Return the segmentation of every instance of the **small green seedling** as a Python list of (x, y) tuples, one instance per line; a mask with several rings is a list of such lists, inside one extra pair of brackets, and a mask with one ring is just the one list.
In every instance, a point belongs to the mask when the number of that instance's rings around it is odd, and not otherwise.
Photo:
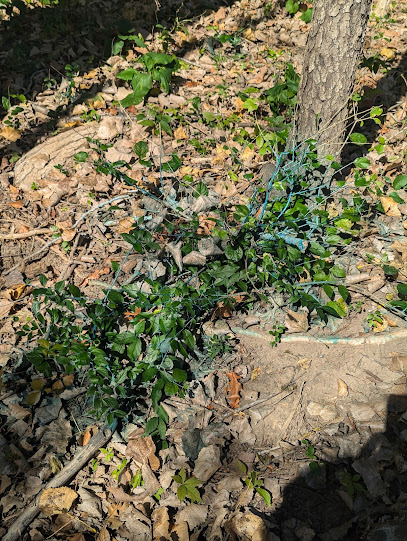
[(346, 491), (349, 495), (353, 497), (356, 492), (364, 492), (365, 488), (361, 485), (360, 481), (361, 477), (360, 474), (352, 475), (346, 470), (338, 473), (338, 477), (340, 482), (344, 487)]
[(123, 457), (122, 461), (112, 473), (112, 477), (117, 481), (118, 481), (120, 475), (123, 470), (127, 464), (127, 459)]
[(283, 325), (278, 324), (274, 324), (269, 332), (274, 338), (271, 342), (271, 346), (275, 346), (281, 342), (281, 339), (283, 335), (287, 328)]
[(183, 467), (178, 474), (171, 477), (173, 480), (180, 485), (177, 490), (177, 496), (180, 501), (181, 502), (188, 498), (192, 501), (191, 502), (201, 503), (201, 497), (197, 487), (198, 486), (204, 483), (193, 476), (187, 479), (185, 471)]
[(312, 461), (309, 463), (309, 467), (311, 471), (315, 471), (319, 469), (318, 457), (317, 457), (315, 453), (315, 449), (307, 439), (302, 439), (301, 443), (306, 446), (306, 456)]
[(140, 468), (132, 478), (129, 484), (131, 489), (135, 489), (136, 488), (144, 485), (143, 477), (142, 476), (142, 472)]
[(374, 328), (378, 326), (383, 324), (383, 316), (380, 311), (381, 310), (377, 310), (367, 316), (367, 322), (369, 327), (373, 329)]
[(236, 462), (237, 467), (244, 477), (245, 477), (244, 481), (247, 487), (256, 491), (268, 506), (271, 506), (271, 495), (266, 489), (262, 488), (264, 483), (263, 479), (259, 478), (259, 472), (253, 471), (249, 472), (247, 467), (242, 461), (238, 460)]
[(108, 463), (109, 463), (114, 456), (114, 453), (113, 448), (107, 448), (109, 449), (101, 448), (100, 451), (105, 457), (105, 462)]

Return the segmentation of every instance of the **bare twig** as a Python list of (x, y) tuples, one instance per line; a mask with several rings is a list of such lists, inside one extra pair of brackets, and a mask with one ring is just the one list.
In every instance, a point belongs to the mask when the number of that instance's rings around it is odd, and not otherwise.
[(14, 233), (3, 235), (0, 236), (0, 240), (16, 240), (23, 239), (38, 235), (47, 234), (52, 234), (53, 230), (47, 228), (43, 228), (41, 229), (34, 229), (30, 231), (23, 233)]

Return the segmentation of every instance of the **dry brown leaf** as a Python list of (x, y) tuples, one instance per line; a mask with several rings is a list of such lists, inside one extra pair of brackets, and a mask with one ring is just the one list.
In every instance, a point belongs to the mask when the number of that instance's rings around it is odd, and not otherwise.
[(0, 319), (7, 317), (10, 311), (14, 305), (14, 302), (10, 301), (6, 299), (0, 299)]
[(18, 195), (19, 193), (19, 188), (18, 188), (15, 186), (11, 184), (9, 186), (9, 192), (14, 195)]
[(387, 47), (382, 47), (379, 54), (388, 60), (392, 60), (395, 56), (395, 52), (394, 50)]
[(383, 196), (379, 198), (381, 202), (386, 215), (389, 216), (401, 216), (401, 213), (398, 207), (398, 205), (391, 197)]
[(376, 333), (383, 332), (388, 328), (388, 324), (387, 320), (383, 317), (381, 323), (377, 321), (374, 321), (373, 324), (373, 332)]
[(295, 312), (291, 310), (287, 310), (287, 315), (284, 324), (287, 328), (287, 333), (295, 333), (306, 332), (309, 326), (308, 321), (308, 313), (304, 311)]
[(24, 204), (23, 201), (19, 200), (18, 201), (6, 203), (10, 206), (16, 209), (20, 209), (23, 208)]
[(9, 289), (5, 292), (5, 296), (11, 301), (15, 301), (19, 299), (24, 296), (25, 291), (27, 287), (27, 285), (23, 283), (19, 283)]
[(72, 374), (67, 374), (62, 377), (62, 380), (65, 387), (71, 387), (74, 381), (74, 375)]
[(261, 367), (259, 367), (252, 370), (250, 376), (250, 380), (253, 381), (259, 377), (261, 373)]
[(87, 541), (82, 533), (77, 533), (71, 536), (67, 537), (67, 541)]
[(77, 492), (68, 487), (60, 487), (54, 488), (44, 489), (40, 495), (39, 502), (39, 507), (42, 513), (47, 517), (69, 511), (73, 503), (77, 499), (78, 495)]
[(19, 228), (19, 233), (26, 233), (30, 230), (27, 226), (23, 225)]
[(398, 323), (385, 314), (383, 314), (383, 318), (386, 319), (387, 322), (389, 327), (398, 327)]
[[(177, 541), (189, 541), (189, 539), (188, 526), (186, 522), (182, 522), (182, 523), (176, 525), (172, 530), (172, 537), (173, 539), (177, 539)], [(174, 533), (176, 536), (178, 537), (174, 537)]]
[(226, 149), (225, 150), (224, 145), (217, 145), (216, 148), (216, 155), (213, 159), (213, 164), (218, 165), (223, 165), (231, 153), (230, 149)]
[(145, 431), (141, 428), (132, 432), (128, 437), (129, 441), (126, 450), (126, 456), (132, 457), (138, 464), (142, 464), (149, 462), (151, 469), (155, 471), (160, 467), (160, 460), (155, 456), (156, 448), (151, 436), (142, 437)]
[(240, 396), (239, 393), (242, 389), (242, 384), (238, 381), (241, 378), (234, 372), (228, 372), (226, 375), (230, 381), (228, 387), (226, 388), (226, 392), (228, 395), (229, 406), (233, 409), (235, 409), (239, 407)]
[(119, 226), (117, 230), (118, 234), (126, 233), (130, 233), (130, 232), (133, 227), (135, 223), (133, 218), (129, 217), (127, 217), (119, 221)]
[(88, 428), (83, 435), (82, 442), (82, 446), (86, 446), (88, 444), (92, 437), (91, 431)]
[(311, 359), (304, 357), (305, 358), (301, 358), (297, 363), (299, 367), (303, 370), (307, 370), (310, 368), (311, 364)]
[(111, 539), (111, 538), (106, 526), (103, 526), (97, 538), (96, 537), (96, 541), (110, 541)]
[(50, 465), (52, 472), (54, 475), (58, 473), (63, 469), (63, 465), (59, 459), (55, 456), (52, 456), (51, 454), (49, 461), (50, 459)]
[(248, 144), (244, 150), (241, 155), (241, 161), (245, 164), (250, 163), (255, 155), (255, 153), (254, 146), (252, 149)]
[(116, 502), (137, 502), (141, 499), (139, 495), (130, 495), (125, 492), (122, 487), (114, 486), (110, 486), (106, 487), (107, 491), (110, 492)]
[(21, 136), (21, 132), (18, 130), (10, 126), (5, 126), (0, 130), (0, 135), (6, 139), (6, 140), (14, 142), (18, 140)]
[(182, 126), (180, 126), (175, 130), (174, 131), (174, 136), (176, 140), (183, 140), (188, 139), (188, 136)]
[(341, 379), (339, 377), (337, 382), (338, 384), (338, 396), (343, 397), (348, 395), (348, 388), (347, 384)]
[(80, 285), (82, 287), (87, 285), (89, 280), (98, 280), (102, 275), (106, 275), (110, 273), (111, 270), (110, 267), (103, 267), (102, 269), (98, 269), (96, 270), (83, 280)]
[(168, 509), (165, 507), (161, 507), (155, 509), (152, 514), (153, 528), (153, 537), (154, 541), (162, 541), (171, 539), (169, 531), (170, 527)]
[(43, 378), (37, 378), (33, 380), (32, 380), (30, 385), (33, 390), (39, 390), (41, 391), (44, 387), (45, 383), (45, 379)]

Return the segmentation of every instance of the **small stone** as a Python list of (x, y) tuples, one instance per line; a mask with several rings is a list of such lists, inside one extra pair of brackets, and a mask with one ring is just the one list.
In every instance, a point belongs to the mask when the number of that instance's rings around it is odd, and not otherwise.
[(205, 238), (198, 241), (198, 249), (199, 253), (206, 257), (211, 256), (221, 255), (223, 252), (217, 245), (214, 239), (209, 237)]
[(323, 406), (321, 410), (319, 415), (323, 421), (328, 422), (333, 420), (337, 416), (337, 412), (335, 408), (332, 406)]

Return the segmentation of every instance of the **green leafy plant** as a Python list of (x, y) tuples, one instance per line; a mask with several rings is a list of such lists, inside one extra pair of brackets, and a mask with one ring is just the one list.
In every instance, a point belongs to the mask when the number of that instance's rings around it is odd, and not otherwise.
[(117, 482), (119, 478), (122, 471), (123, 471), (127, 464), (127, 459), (125, 458), (123, 458), (121, 463), (115, 468), (111, 474), (112, 478), (113, 477)]
[(273, 329), (268, 332), (273, 336), (274, 336), (274, 340), (271, 341), (271, 345), (275, 346), (282, 341), (281, 340), (281, 339), (283, 335), (287, 328), (283, 325), (277, 324), (273, 324), (272, 328)]
[(99, 449), (99, 450), (104, 456), (104, 460), (108, 463), (113, 459), (114, 455), (114, 453), (113, 448), (107, 448), (109, 449), (103, 448)]
[(310, 460), (309, 467), (311, 471), (318, 471), (319, 467), (318, 458), (315, 453), (315, 449), (313, 445), (306, 439), (302, 439), (301, 443), (306, 446), (306, 455)]
[(203, 484), (203, 482), (193, 476), (187, 478), (183, 467), (179, 472), (180, 473), (171, 477), (175, 482), (179, 484), (177, 491), (177, 496), (181, 503), (187, 498), (192, 502), (201, 503), (201, 497), (197, 487)]
[(383, 316), (380, 311), (381, 310), (376, 310), (372, 313), (368, 315), (366, 319), (367, 319), (368, 326), (373, 329), (374, 328), (378, 326), (383, 324)]
[(259, 472), (253, 471), (249, 471), (246, 465), (242, 461), (238, 460), (236, 462), (237, 467), (242, 474), (245, 478), (244, 481), (246, 485), (249, 489), (255, 490), (268, 506), (271, 506), (271, 494), (267, 490), (263, 488), (264, 481), (259, 476)]
[(357, 492), (363, 492), (366, 490), (360, 482), (361, 478), (360, 474), (353, 475), (346, 470), (339, 472), (338, 477), (340, 482), (345, 489), (348, 494), (353, 497)]
[(122, 80), (130, 82), (134, 91), (121, 101), (122, 107), (128, 107), (139, 104), (151, 90), (155, 82), (160, 89), (167, 93), (169, 92), (172, 75), (179, 67), (179, 62), (174, 55), (163, 53), (148, 52), (139, 57), (138, 62), (142, 65), (142, 69), (129, 68), (119, 73), (117, 77)]

